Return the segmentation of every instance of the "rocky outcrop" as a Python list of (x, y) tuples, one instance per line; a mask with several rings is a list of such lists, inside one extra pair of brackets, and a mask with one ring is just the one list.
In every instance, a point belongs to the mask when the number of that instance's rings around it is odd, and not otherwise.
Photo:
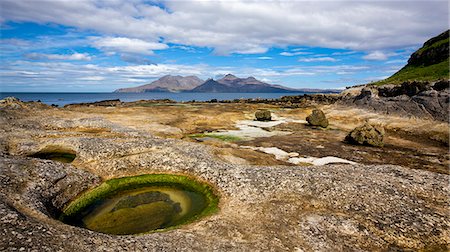
[(257, 121), (270, 121), (271, 119), (271, 112), (268, 110), (260, 110), (256, 112), (255, 113), (255, 117)]
[(342, 95), (339, 103), (354, 106), (365, 108), (376, 112), (390, 114), (395, 114), (403, 116), (412, 116), (422, 118), (426, 118), (449, 122), (450, 106), (449, 101), (450, 97), (449, 88), (449, 81), (442, 80), (437, 82), (405, 82), (399, 85), (367, 86), (360, 88), (360, 94), (355, 96), (351, 95)]
[(357, 127), (350, 132), (346, 137), (345, 140), (350, 143), (355, 144), (373, 146), (377, 147), (381, 147), (384, 145), (383, 140), (385, 132), (383, 127), (380, 125), (372, 125), (367, 123), (363, 125), (358, 127)]
[(322, 110), (318, 109), (314, 109), (311, 114), (306, 117), (306, 121), (310, 124), (308, 125), (317, 126), (324, 128), (328, 127), (329, 122)]
[(422, 48), (417, 51), (413, 53), (408, 61), (408, 66), (426, 66), (436, 64), (444, 61), (449, 58), (449, 35), (450, 31), (448, 30), (439, 35), (425, 42)]

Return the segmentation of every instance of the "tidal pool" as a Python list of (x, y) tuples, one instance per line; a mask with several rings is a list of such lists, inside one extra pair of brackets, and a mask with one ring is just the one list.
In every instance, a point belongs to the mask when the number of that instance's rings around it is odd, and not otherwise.
[(184, 176), (164, 174), (152, 174), (133, 177), (121, 178), (107, 181), (98, 187), (84, 194), (69, 205), (64, 211), (60, 219), (66, 223), (103, 233), (122, 235), (143, 233), (165, 229), (193, 221), (216, 210), (218, 201), (210, 186)]
[(31, 157), (35, 157), (35, 158), (51, 160), (57, 161), (65, 163), (70, 163), (76, 158), (76, 154), (62, 151), (40, 151), (42, 152), (38, 152), (32, 155), (29, 156)]

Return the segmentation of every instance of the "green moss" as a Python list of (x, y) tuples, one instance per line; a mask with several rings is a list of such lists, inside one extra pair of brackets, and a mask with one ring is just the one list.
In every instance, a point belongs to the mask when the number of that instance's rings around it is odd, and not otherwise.
[(438, 64), (427, 66), (421, 66), (417, 67), (413, 66), (407, 66), (402, 69), (390, 77), (384, 80), (373, 83), (372, 84), (377, 86), (388, 84), (400, 84), (406, 81), (435, 81), (441, 79), (449, 79), (449, 58), (447, 60)]
[(212, 133), (201, 133), (197, 134), (193, 134), (189, 135), (189, 137), (194, 138), (200, 138), (209, 137), (218, 139), (224, 141), (230, 142), (237, 141), (241, 141), (242, 139), (236, 136), (220, 134)]
[(97, 187), (84, 193), (63, 209), (63, 213), (60, 217), (61, 221), (68, 222), (89, 206), (98, 200), (118, 193), (118, 192), (150, 186), (161, 186), (174, 187), (197, 192), (203, 195), (207, 201), (206, 208), (199, 214), (188, 220), (184, 223), (180, 223), (179, 225), (194, 221), (204, 216), (217, 212), (219, 199), (214, 192), (213, 188), (206, 183), (202, 183), (186, 176), (167, 174), (146, 174), (144, 175), (118, 178), (109, 180), (103, 183)]

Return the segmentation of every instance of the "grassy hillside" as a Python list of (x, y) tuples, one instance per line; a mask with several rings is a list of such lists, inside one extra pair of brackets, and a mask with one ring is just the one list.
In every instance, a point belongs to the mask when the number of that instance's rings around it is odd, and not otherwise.
[(449, 29), (441, 34), (425, 42), (423, 46), (411, 55), (407, 65), (387, 79), (372, 83), (376, 85), (393, 84), (399, 84), (406, 81), (435, 81), (441, 79), (449, 79)]

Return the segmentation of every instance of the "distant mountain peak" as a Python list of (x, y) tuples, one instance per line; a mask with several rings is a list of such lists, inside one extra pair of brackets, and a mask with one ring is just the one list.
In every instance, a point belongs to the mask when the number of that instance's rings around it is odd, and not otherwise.
[(227, 74), (222, 78), (220, 79), (223, 80), (235, 80), (239, 78), (234, 75), (229, 73)]

